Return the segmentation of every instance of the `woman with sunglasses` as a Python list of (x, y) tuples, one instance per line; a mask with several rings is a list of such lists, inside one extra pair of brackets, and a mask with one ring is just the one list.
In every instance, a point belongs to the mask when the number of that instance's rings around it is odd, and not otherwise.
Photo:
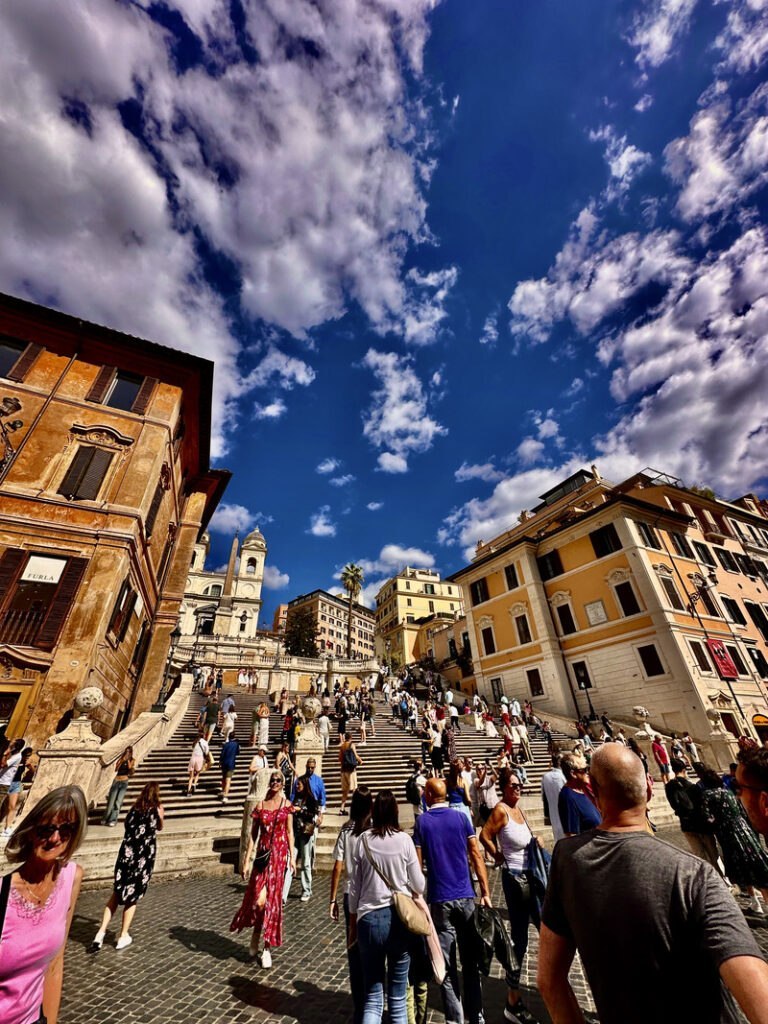
[(239, 932), (248, 927), (254, 928), (248, 952), (254, 959), (258, 954), (259, 943), (263, 932), (264, 946), (261, 958), (261, 966), (266, 969), (272, 966), (271, 949), (283, 945), (283, 889), (287, 869), (293, 874), (296, 869), (292, 815), (295, 807), (283, 796), (284, 778), (281, 772), (275, 770), (270, 777), (267, 795), (252, 814), (253, 825), (241, 867), (241, 877), (246, 880), (252, 855), (256, 851), (244, 899), (230, 926), (230, 930)]
[(87, 805), (81, 789), (76, 786), (64, 786), (44, 796), (23, 819), (6, 846), (6, 859), (18, 868), (4, 877), (0, 890), (0, 906), (5, 905), (5, 916), (0, 931), (0, 1022), (8, 1024), (57, 1024), (63, 979), (64, 949), (81, 883), (82, 869), (71, 860), (83, 840), (87, 822)]
[(598, 827), (602, 818), (594, 797), (589, 780), (589, 771), (585, 759), (574, 754), (564, 756), (561, 762), (561, 768), (566, 779), (566, 783), (561, 790), (558, 800), (558, 812), (565, 836), (573, 836)]
[(503, 1018), (512, 1024), (535, 1024), (535, 1020), (522, 1002), (519, 986), (520, 969), (527, 949), (529, 924), (533, 923), (538, 931), (540, 926), (539, 909), (526, 873), (528, 867), (528, 848), (534, 837), (519, 804), (524, 788), (515, 772), (509, 766), (500, 770), (499, 783), (503, 799), (494, 807), (480, 835), (480, 842), (496, 866), (502, 868), (502, 886), (508, 910), (511, 936), (518, 962), (518, 969), (507, 976), (508, 996)]
[(149, 782), (145, 786), (126, 817), (124, 838), (120, 848), (115, 866), (114, 889), (104, 910), (101, 926), (90, 947), (90, 952), (97, 952), (101, 949), (109, 922), (119, 906), (123, 907), (121, 930), (115, 948), (122, 951), (134, 942), (129, 932), (138, 902), (146, 892), (153, 871), (156, 854), (156, 833), (163, 829), (164, 813), (157, 782)]

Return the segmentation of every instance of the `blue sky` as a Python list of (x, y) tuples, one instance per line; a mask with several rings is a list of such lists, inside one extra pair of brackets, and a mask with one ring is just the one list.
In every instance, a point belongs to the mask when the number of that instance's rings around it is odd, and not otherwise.
[(232, 531), (260, 524), (269, 545), (263, 624), (278, 603), (315, 587), (332, 588), (346, 560), (364, 565), (369, 599), (383, 579), (406, 563), (453, 571), (557, 480), (592, 462), (611, 480), (651, 465), (728, 496), (766, 488), (768, 245), (765, 222), (768, 163), (768, 4), (762, 0), (508, 0), (187, 0), (183, 3), (10, 0), (0, 12), (7, 53), (0, 72), (1, 122), (0, 288), (216, 360), (215, 461), (236, 473), (214, 525), (212, 565), (224, 562)]

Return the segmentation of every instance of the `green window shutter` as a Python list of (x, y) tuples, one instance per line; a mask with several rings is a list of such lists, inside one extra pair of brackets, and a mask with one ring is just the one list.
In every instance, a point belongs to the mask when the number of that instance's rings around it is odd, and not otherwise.
[(87, 565), (87, 560), (82, 558), (70, 558), (63, 572), (57, 591), (49, 608), (48, 613), (37, 635), (35, 646), (45, 650), (53, 649), (72, 606)]
[(99, 403), (103, 402), (116, 374), (116, 370), (114, 367), (102, 366), (99, 371), (92, 386), (86, 396), (86, 400), (90, 402)]

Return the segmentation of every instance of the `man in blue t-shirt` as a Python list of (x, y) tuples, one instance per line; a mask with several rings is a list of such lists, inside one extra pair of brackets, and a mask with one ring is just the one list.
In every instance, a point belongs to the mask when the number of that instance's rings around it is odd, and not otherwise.
[[(467, 815), (448, 806), (446, 783), (441, 779), (429, 779), (425, 788), (426, 813), (416, 819), (414, 839), (420, 864), (427, 867), (427, 897), (445, 958), (447, 973), (441, 989), (446, 1020), (450, 1022), (466, 1021), (470, 1024), (483, 1024), (481, 981), (471, 939), (475, 897), (470, 872), (470, 861), (478, 879), (482, 905), (491, 906), (488, 879), (483, 857), (474, 829)], [(464, 1012), (462, 1008), (458, 975), (457, 948), (464, 980)]]
[(235, 770), (237, 757), (240, 751), (240, 746), (236, 739), (233, 737), (226, 742), (222, 744), (220, 755), (220, 764), (222, 776), (221, 789), (221, 795), (222, 803), (228, 803), (231, 780)]

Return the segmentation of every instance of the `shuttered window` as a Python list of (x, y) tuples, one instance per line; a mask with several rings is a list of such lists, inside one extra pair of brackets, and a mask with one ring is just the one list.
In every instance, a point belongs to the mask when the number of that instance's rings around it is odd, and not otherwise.
[(148, 621), (144, 619), (140, 627), (139, 633), (131, 661), (131, 668), (135, 673), (137, 677), (141, 674), (151, 638), (151, 634)]
[(150, 538), (153, 532), (159, 510), (161, 506), (165, 491), (163, 487), (162, 483), (158, 483), (154, 493), (145, 524), (145, 530), (147, 538)]
[(601, 558), (622, 549), (622, 544), (614, 524), (607, 524), (589, 534), (596, 558)]
[(109, 389), (113, 382), (117, 372), (114, 367), (102, 366), (99, 371), (91, 388), (86, 396), (86, 400), (90, 402), (99, 403), (103, 402)]
[(124, 639), (130, 624), (131, 616), (137, 601), (137, 595), (130, 583), (129, 579), (125, 579), (121, 587), (113, 611), (108, 629), (120, 642)]
[(60, 574), (56, 582), (48, 582), (34, 574), (22, 572), (34, 554), (18, 549), (7, 549), (0, 560), (0, 641), (49, 650), (53, 648), (70, 611), (88, 561), (82, 558), (59, 559), (36, 555), (39, 562), (58, 563)]
[(95, 500), (98, 494), (112, 460), (114, 453), (90, 446), (83, 445), (79, 447), (69, 467), (59, 488), (58, 493), (68, 498), (78, 500)]
[(475, 606), (488, 600), (489, 596), (487, 581), (484, 577), (470, 584), (470, 596), (472, 605)]
[(157, 378), (145, 377), (140, 387), (136, 398), (130, 410), (133, 414), (142, 415), (146, 413), (151, 397), (158, 382)]
[(87, 560), (82, 558), (70, 558), (60, 580), (59, 586), (46, 618), (38, 634), (35, 646), (45, 650), (50, 650), (54, 647), (73, 604), (75, 596), (87, 566)]
[(140, 415), (145, 415), (158, 380), (151, 377), (146, 377), (107, 366), (101, 367), (93, 384), (86, 397), (88, 401)]
[[(24, 380), (35, 361), (43, 350), (42, 346), (32, 343), (25, 345), (21, 344), (18, 348), (7, 343), (0, 342), (0, 348), (7, 351), (0, 353), (0, 361), (4, 362), (3, 357), (15, 357), (5, 373), (0, 374), (10, 380), (20, 382)], [(11, 350), (6, 350), (6, 345)]]
[(531, 632), (526, 615), (522, 614), (523, 615), (516, 616), (514, 620), (518, 636), (519, 644), (525, 644), (530, 643), (532, 640)]

